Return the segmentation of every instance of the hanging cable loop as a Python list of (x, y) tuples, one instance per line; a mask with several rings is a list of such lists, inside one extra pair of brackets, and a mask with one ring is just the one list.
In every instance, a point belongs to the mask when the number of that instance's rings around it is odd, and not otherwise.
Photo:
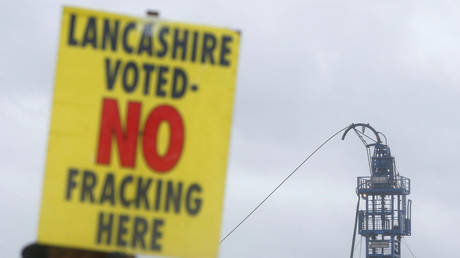
[(301, 167), (315, 154), (325, 145), (331, 140), (339, 134), (346, 130), (349, 126), (346, 127), (338, 131), (333, 134), (323, 142), (311, 153), (286, 177), (258, 204), (254, 209), (250, 211), (248, 215), (240, 222), (228, 233), (220, 240), (220, 244), (221, 244), (237, 229), (260, 207), (284, 184), (287, 180), (297, 172), (300, 167)]

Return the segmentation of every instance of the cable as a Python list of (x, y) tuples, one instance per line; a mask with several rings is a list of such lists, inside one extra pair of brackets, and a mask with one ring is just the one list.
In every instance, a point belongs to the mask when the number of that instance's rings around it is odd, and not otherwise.
[(359, 132), (356, 128), (353, 128), (353, 129), (358, 137), (362, 142), (364, 145), (366, 149), (366, 152), (368, 161), (369, 171), (372, 171), (371, 164), (371, 156), (368, 144), (367, 143), (363, 137), (360, 135), (363, 135), (373, 140), (373, 139), (363, 133)]
[(246, 217), (223, 238), (220, 240), (220, 244), (221, 244), (241, 225), (267, 200), (295, 173), (296, 173), (299, 168), (303, 165), (318, 151), (333, 138), (348, 128), (348, 126), (336, 132), (328, 138), (320, 145), (309, 155), (286, 177), (283, 179), (281, 183), (277, 186), (249, 213)]
[(363, 133), (359, 132), (356, 128), (353, 128), (353, 129), (358, 137), (362, 142), (365, 147), (367, 148), (368, 143), (367, 145), (367, 143), (361, 135)]
[(359, 131), (357, 131), (358, 133), (373, 141), (373, 142), (377, 142), (378, 141), (374, 139), (366, 134)]
[(412, 257), (416, 258), (415, 254), (414, 254), (409, 246), (406, 242), (407, 241), (403, 241), (403, 239), (401, 239), (401, 243), (402, 241), (406, 247), (409, 251), (411, 253)]
[(356, 255), (356, 249), (357, 251), (359, 247), (360, 249), (360, 242), (358, 241), (356, 241), (355, 246), (354, 250), (355, 248), (355, 250), (353, 254), (353, 257), (357, 256)]
[(357, 194), (358, 199), (357, 202), (355, 217), (354, 227), (353, 231), (352, 242), (352, 246), (350, 254), (350, 258), (353, 258), (354, 256), (355, 241), (357, 228), (358, 224), (359, 205), (360, 203), (360, 196)]

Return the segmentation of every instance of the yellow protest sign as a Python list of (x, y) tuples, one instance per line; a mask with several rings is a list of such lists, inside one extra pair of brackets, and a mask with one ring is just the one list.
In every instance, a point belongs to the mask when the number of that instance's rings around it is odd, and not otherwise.
[(39, 243), (97, 250), (185, 257), (216, 257), (218, 249), (235, 85), (240, 34), (233, 30), (166, 21), (153, 18), (138, 18), (97, 11), (66, 7), (63, 12), (48, 149), (38, 236)]

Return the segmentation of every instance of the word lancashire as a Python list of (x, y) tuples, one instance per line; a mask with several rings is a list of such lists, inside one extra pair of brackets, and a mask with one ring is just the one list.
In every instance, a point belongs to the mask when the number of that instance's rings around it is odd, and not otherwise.
[(67, 40), (68, 46), (75, 47), (90, 48), (110, 51), (115, 52), (120, 50), (127, 54), (134, 55), (154, 57), (160, 59), (169, 58), (174, 60), (227, 67), (231, 65), (230, 56), (231, 56), (234, 40), (232, 35), (221, 35), (211, 32), (206, 32), (183, 28), (171, 28), (169, 24), (156, 23), (146, 20), (144, 24), (134, 21), (123, 22), (117, 19), (101, 18), (90, 16), (83, 17), (72, 14), (70, 18)]

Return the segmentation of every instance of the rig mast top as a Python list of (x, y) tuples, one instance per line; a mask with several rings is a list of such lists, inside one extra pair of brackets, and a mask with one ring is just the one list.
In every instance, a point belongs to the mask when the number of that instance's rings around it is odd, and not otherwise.
[[(377, 131), (368, 124), (359, 123), (357, 124), (351, 124), (344, 132), (342, 136), (343, 141), (349, 131), (353, 130), (365, 145), (368, 157), (370, 172), (370, 176), (357, 177), (357, 186), (356, 190), (359, 198), (357, 208), (354, 231), (358, 226), (359, 234), (366, 238), (366, 257), (393, 258), (401, 258), (401, 242), (402, 236), (411, 236), (411, 200), (406, 199), (406, 196), (410, 194), (410, 179), (399, 175), (395, 165), (394, 157), (391, 154), (385, 135)], [(359, 206), (360, 199), (365, 201), (365, 208), (360, 211)], [(365, 134), (365, 129), (369, 129), (374, 135), (375, 139)], [(355, 232), (354, 232), (351, 257), (353, 256), (354, 242)], [(382, 142), (380, 136), (384, 137), (385, 143)], [(373, 140), (369, 145), (366, 139)]]

